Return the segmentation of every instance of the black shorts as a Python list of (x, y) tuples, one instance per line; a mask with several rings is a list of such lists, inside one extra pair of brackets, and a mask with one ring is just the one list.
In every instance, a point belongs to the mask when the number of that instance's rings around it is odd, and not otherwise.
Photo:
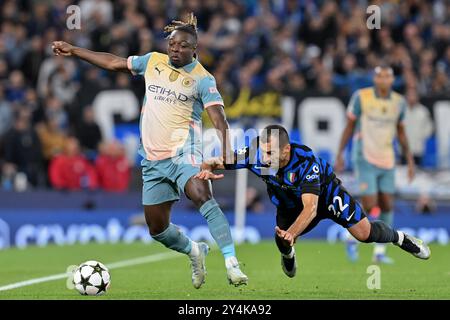
[[(343, 227), (348, 228), (354, 225), (366, 217), (366, 215), (360, 203), (354, 199), (342, 185), (340, 180), (336, 178), (324, 186), (319, 196), (317, 214), (316, 216), (302, 233), (305, 234), (312, 230), (322, 219), (330, 219), (337, 223)], [(302, 211), (303, 207), (302, 207), (288, 209), (282, 208), (277, 208), (276, 222), (278, 227), (286, 231), (294, 222)]]

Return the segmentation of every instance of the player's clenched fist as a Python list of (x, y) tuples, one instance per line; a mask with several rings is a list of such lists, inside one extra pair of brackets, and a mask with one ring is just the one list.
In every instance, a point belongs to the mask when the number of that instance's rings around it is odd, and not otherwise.
[(289, 232), (281, 229), (277, 226), (276, 225), (275, 229), (277, 236), (288, 246), (293, 246), (295, 242), (295, 237)]
[(70, 44), (63, 41), (54, 41), (52, 45), (52, 49), (55, 54), (55, 55), (70, 56), (72, 55), (72, 53), (74, 46), (73, 46)]

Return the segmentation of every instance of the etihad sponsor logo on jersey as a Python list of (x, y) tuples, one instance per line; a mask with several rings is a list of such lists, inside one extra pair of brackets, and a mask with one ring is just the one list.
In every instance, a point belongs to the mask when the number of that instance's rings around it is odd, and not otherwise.
[(397, 118), (394, 118), (391, 116), (383, 114), (384, 115), (376, 114), (368, 114), (367, 117), (369, 120), (375, 123), (377, 123), (377, 125), (386, 126), (390, 125), (395, 122), (398, 121)]
[(181, 102), (185, 102), (188, 100), (188, 96), (185, 95), (181, 93), (178, 93), (173, 90), (165, 88), (161, 86), (155, 85), (150, 85), (149, 84), (148, 89), (151, 93), (161, 94), (159, 95), (154, 98), (156, 100), (164, 100), (168, 102), (175, 102), (175, 101), (171, 99), (175, 99)]

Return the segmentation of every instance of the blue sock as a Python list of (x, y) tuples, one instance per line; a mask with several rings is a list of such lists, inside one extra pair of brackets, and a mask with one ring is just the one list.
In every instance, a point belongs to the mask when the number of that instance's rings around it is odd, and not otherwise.
[(224, 257), (227, 258), (236, 256), (235, 249), (228, 222), (225, 216), (217, 203), (213, 198), (203, 204), (200, 209), (201, 214), (207, 221), (210, 232), (216, 242), (221, 250)]
[(189, 254), (191, 250), (191, 241), (185, 234), (180, 231), (178, 227), (171, 223), (168, 228), (163, 231), (162, 233), (152, 236), (152, 238), (161, 243), (168, 248), (176, 251), (182, 253)]

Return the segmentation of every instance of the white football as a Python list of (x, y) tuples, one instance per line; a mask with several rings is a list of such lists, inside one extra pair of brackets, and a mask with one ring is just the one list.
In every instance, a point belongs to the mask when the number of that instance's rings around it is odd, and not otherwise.
[(109, 271), (105, 265), (97, 261), (91, 260), (80, 264), (73, 274), (73, 281), (75, 288), (80, 294), (93, 296), (96, 295), (101, 295), (105, 294), (108, 289), (110, 285), (111, 279)]

